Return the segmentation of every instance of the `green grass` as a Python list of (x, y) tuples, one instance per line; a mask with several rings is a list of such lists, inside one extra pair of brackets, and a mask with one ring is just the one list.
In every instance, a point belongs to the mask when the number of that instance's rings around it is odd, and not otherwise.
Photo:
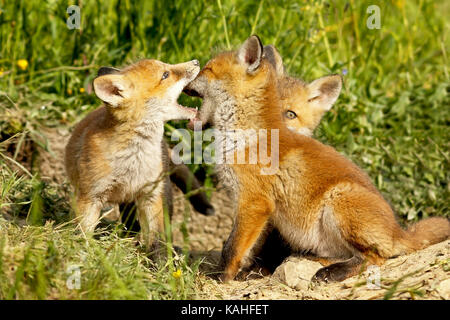
[[(189, 265), (182, 256), (175, 255), (164, 264), (153, 263), (135, 243), (133, 239), (120, 237), (115, 232), (99, 230), (95, 239), (87, 238), (76, 232), (68, 225), (47, 223), (43, 226), (29, 226), (21, 227), (11, 224), (0, 217), (0, 299), (186, 299), (195, 297), (195, 289), (198, 284), (198, 263)], [(173, 274), (174, 270), (179, 270), (179, 276)]]
[[(69, 30), (66, 25), (68, 1), (12, 1), (0, 0), (0, 210), (12, 216), (27, 218), (32, 227), (20, 228), (6, 222), (1, 222), (0, 298), (184, 298), (193, 296), (192, 288), (197, 280), (196, 272), (183, 272), (184, 287), (170, 275), (176, 266), (154, 267), (130, 242), (113, 232), (95, 240), (84, 240), (62, 222), (70, 220), (70, 210), (67, 202), (68, 188), (41, 180), (36, 159), (39, 146), (48, 148), (41, 127), (69, 127), (100, 104), (92, 92), (91, 83), (98, 67), (108, 65), (119, 67), (146, 56), (174, 63), (198, 58), (203, 64), (218, 50), (236, 47), (252, 33), (257, 33), (265, 44), (274, 44), (281, 53), (288, 71), (306, 80), (346, 70), (344, 89), (337, 103), (325, 117), (315, 134), (319, 139), (336, 147), (367, 171), (376, 185), (392, 204), (402, 222), (412, 222), (428, 216), (449, 216), (448, 203), (450, 196), (449, 129), (450, 117), (449, 38), (450, 4), (445, 0), (387, 1), (263, 1), (226, 0), (210, 1), (82, 1), (81, 30)], [(67, 292), (63, 283), (65, 268), (69, 263), (79, 263), (80, 253), (85, 251), (87, 267), (83, 271), (83, 290)], [(381, 10), (381, 30), (368, 30), (366, 7), (378, 4)], [(200, 101), (182, 95), (180, 103), (199, 106)], [(26, 59), (29, 67), (22, 71), (16, 62)], [(44, 225), (49, 219), (56, 223)], [(170, 124), (177, 128), (184, 124)]]

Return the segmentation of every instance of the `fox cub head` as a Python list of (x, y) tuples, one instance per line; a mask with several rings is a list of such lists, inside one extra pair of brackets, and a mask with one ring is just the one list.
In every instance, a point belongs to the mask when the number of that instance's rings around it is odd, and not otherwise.
[[(223, 52), (211, 59), (203, 68), (195, 80), (188, 85), (186, 93), (199, 96), (203, 98), (202, 106), (198, 116), (202, 124), (210, 123), (220, 129), (238, 127), (244, 129), (259, 125), (250, 121), (251, 115), (266, 113), (258, 110), (262, 105), (266, 105), (277, 96), (276, 90), (276, 75), (270, 62), (263, 58), (263, 46), (257, 36), (252, 36), (236, 51)], [(281, 122), (281, 114), (275, 110), (270, 111)]]
[(278, 82), (278, 86), (283, 112), (283, 116), (289, 129), (293, 130), (305, 135), (310, 136), (318, 125), (324, 113), (330, 110), (337, 99), (340, 93), (342, 86), (342, 78), (338, 75), (333, 75), (327, 76), (317, 79), (310, 83), (306, 83), (293, 77), (289, 77), (285, 71), (282, 58), (277, 49), (271, 45), (264, 46), (264, 55), (271, 63), (274, 67), (277, 74)]
[(186, 108), (178, 104), (177, 100), (183, 89), (186, 85), (196, 77), (200, 70), (198, 60), (172, 65), (155, 60), (145, 59), (121, 70), (113, 68), (104, 67), (99, 70), (98, 74), (93, 83), (95, 93), (107, 106), (114, 115), (120, 120), (128, 121), (133, 119), (138, 120), (152, 119), (164, 121), (180, 119), (190, 119), (194, 117), (196, 113), (194, 109)]
[[(198, 115), (199, 119), (203, 124), (228, 121), (238, 120), (246, 116), (237, 112), (233, 113), (233, 105), (240, 103), (247, 104), (249, 110), (256, 100), (269, 102), (275, 97), (279, 98), (278, 104), (282, 106), (282, 116), (288, 128), (303, 134), (310, 135), (317, 126), (324, 113), (330, 109), (338, 97), (342, 86), (342, 81), (340, 75), (333, 75), (320, 78), (308, 84), (288, 76), (285, 72), (282, 59), (276, 48), (270, 45), (263, 47), (260, 40), (257, 36), (251, 36), (237, 51), (222, 53), (210, 60), (201, 71), (196, 79), (187, 86), (186, 93), (204, 98), (201, 110)], [(227, 110), (212, 111), (224, 105)], [(269, 115), (268, 118), (276, 120), (278, 115)], [(274, 111), (279, 112), (276, 107), (271, 110), (265, 110), (266, 113)], [(273, 88), (278, 92), (274, 93)], [(274, 106), (278, 102), (273, 102)]]

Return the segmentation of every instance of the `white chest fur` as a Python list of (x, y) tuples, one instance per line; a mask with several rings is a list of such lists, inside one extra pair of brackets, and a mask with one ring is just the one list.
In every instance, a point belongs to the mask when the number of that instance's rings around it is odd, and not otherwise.
[(113, 164), (113, 175), (123, 183), (125, 188), (134, 193), (138, 191), (147, 184), (156, 181), (162, 171), (162, 160), (161, 139), (148, 139), (144, 137), (138, 136), (129, 143), (128, 147), (118, 152), (114, 155)]
[(103, 193), (108, 190), (114, 190), (114, 194), (109, 195), (110, 199), (104, 199), (107, 201), (119, 202), (126, 201), (132, 201), (137, 195), (145, 190), (153, 190), (153, 193), (158, 193), (161, 187), (156, 187), (155, 183), (158, 183), (163, 171), (162, 154), (162, 143), (164, 128), (162, 123), (160, 126), (152, 126), (144, 128), (136, 128), (137, 134), (131, 139), (125, 147), (115, 152), (108, 158), (112, 170), (111, 175), (99, 182), (93, 191), (98, 194)]

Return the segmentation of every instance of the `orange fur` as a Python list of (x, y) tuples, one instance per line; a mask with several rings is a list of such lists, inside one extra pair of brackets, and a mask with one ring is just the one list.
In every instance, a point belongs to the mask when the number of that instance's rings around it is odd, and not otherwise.
[[(288, 128), (310, 137), (318, 125), (324, 113), (330, 110), (339, 92), (337, 89), (334, 93), (334, 99), (317, 99), (317, 95), (315, 95), (315, 90), (317, 81), (311, 83), (307, 83), (299, 79), (289, 76), (285, 71), (282, 57), (276, 48), (272, 45), (268, 45), (264, 47), (264, 57), (271, 63), (275, 70), (280, 101), (283, 117)], [(331, 85), (334, 83), (340, 84), (340, 77), (336, 75), (332, 75), (321, 79), (325, 83)]]
[[(320, 257), (343, 261), (318, 270), (316, 280), (342, 280), (358, 271), (366, 258), (373, 263), (382, 263), (384, 259), (421, 248), (426, 240), (429, 244), (448, 238), (450, 233), (450, 224), (447, 219), (441, 218), (423, 225), (427, 231), (405, 231), (397, 224), (393, 211), (373, 185), (367, 175), (353, 163), (330, 147), (304, 135), (294, 133), (288, 129), (282, 118), (282, 107), (276, 71), (271, 62), (262, 56), (262, 46), (257, 37), (250, 37), (238, 51), (219, 54), (208, 62), (196, 79), (187, 88), (192, 92), (196, 92), (204, 98), (199, 117), (204, 122), (210, 121), (217, 129), (235, 130), (240, 129), (279, 129), (279, 169), (274, 175), (260, 175), (260, 168), (266, 166), (261, 163), (253, 164), (229, 164), (221, 168), (223, 178), (230, 181), (237, 194), (237, 210), (233, 230), (223, 249), (224, 281), (233, 279), (241, 267), (243, 258), (247, 255), (268, 223), (273, 224), (294, 250), (306, 250)], [(311, 102), (332, 101), (341, 87), (340, 80), (330, 83), (321, 78), (315, 81), (314, 96), (309, 98)], [(430, 235), (430, 227), (439, 234)], [(438, 221), (443, 225), (439, 229), (435, 225)]]
[(104, 101), (104, 105), (89, 114), (76, 126), (66, 147), (65, 161), (66, 169), (70, 182), (74, 185), (76, 199), (75, 212), (82, 230), (86, 232), (93, 232), (100, 218), (100, 211), (105, 204), (117, 204), (136, 201), (143, 241), (149, 247), (153, 244), (157, 235), (163, 231), (163, 184), (167, 182), (164, 176), (166, 147), (163, 141), (164, 121), (175, 119), (187, 119), (195, 117), (195, 110), (182, 107), (177, 104), (177, 99), (185, 85), (195, 78), (199, 70), (199, 64), (197, 60), (176, 65), (169, 65), (156, 60), (142, 60), (122, 70), (103, 68), (99, 70), (99, 75), (94, 81), (94, 89), (97, 96)]
[[(325, 109), (312, 107), (308, 100), (308, 89), (306, 85), (303, 81), (290, 77), (284, 77), (279, 80), (280, 100), (283, 110), (283, 114), (287, 126), (291, 129), (307, 135), (311, 135), (317, 126), (318, 126), (323, 115), (327, 110)], [(293, 118), (290, 118), (291, 114)]]

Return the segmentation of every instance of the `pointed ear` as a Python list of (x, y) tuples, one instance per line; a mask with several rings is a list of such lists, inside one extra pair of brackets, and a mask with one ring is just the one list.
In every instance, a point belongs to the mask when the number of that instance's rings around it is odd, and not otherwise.
[(116, 74), (120, 73), (120, 70), (112, 67), (102, 67), (98, 70), (97, 77), (98, 77), (109, 74)]
[(283, 65), (283, 61), (281, 56), (277, 49), (272, 45), (265, 45), (263, 51), (263, 57), (267, 59), (274, 67), (276, 71), (277, 77), (281, 77), (285, 75), (285, 69)]
[(246, 65), (248, 73), (253, 73), (260, 65), (263, 53), (263, 47), (261, 42), (258, 36), (254, 35), (247, 39), (238, 51), (238, 58), (241, 64)]
[(128, 80), (125, 79), (123, 75), (117, 74), (108, 74), (95, 78), (93, 83), (94, 91), (98, 98), (99, 98), (106, 103), (114, 107), (121, 105), (123, 101), (131, 95), (131, 86)]
[(314, 107), (322, 109), (326, 111), (330, 110), (333, 105), (336, 101), (340, 93), (342, 86), (342, 79), (340, 75), (330, 75), (315, 80), (307, 85), (308, 91), (308, 102)]

